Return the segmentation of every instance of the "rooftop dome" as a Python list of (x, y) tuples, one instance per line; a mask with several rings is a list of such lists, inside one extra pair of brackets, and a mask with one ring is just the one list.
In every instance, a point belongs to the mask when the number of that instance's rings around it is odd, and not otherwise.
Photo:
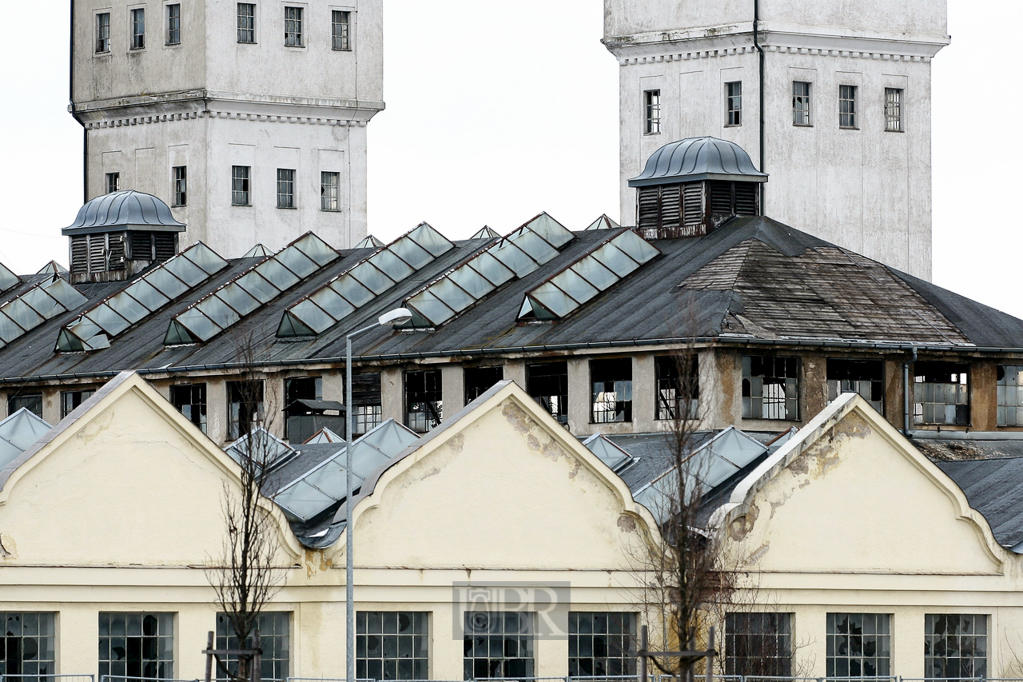
[(72, 225), (62, 229), (62, 235), (75, 235), (108, 232), (122, 230), (143, 230), (151, 232), (181, 232), (185, 230), (185, 225), (175, 220), (167, 204), (155, 196), (133, 190), (122, 190), (94, 198), (83, 205)]
[(767, 179), (767, 175), (757, 170), (747, 152), (735, 143), (717, 138), (707, 137), (689, 138), (667, 144), (656, 151), (649, 158), (643, 173), (629, 181), (629, 187), (638, 187), (708, 180), (740, 181), (764, 183)]

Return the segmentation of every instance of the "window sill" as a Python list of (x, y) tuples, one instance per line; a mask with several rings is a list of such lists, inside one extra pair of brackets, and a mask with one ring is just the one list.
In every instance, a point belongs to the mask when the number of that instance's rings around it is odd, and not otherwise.
[(860, 127), (856, 126), (839, 126), (840, 131), (841, 130), (845, 130), (858, 131)]
[(180, 42), (176, 42), (174, 43), (166, 43), (165, 42), (164, 47), (174, 48), (182, 46)]
[(132, 47), (134, 48), (129, 48), (128, 54), (137, 53), (143, 52), (145, 51), (145, 47)]
[(656, 136), (661, 134), (659, 131), (657, 132), (646, 132), (645, 131), (644, 136)]
[(244, 204), (232, 203), (231, 206), (234, 207), (252, 207), (252, 204)]
[(326, 209), (322, 208), (321, 207), (320, 212), (331, 213), (340, 213), (342, 212), (340, 208), (336, 209)]
[(739, 123), (741, 124), (724, 124), (723, 127), (726, 128), (741, 128), (743, 124)]
[(94, 57), (107, 57), (111, 56), (111, 52), (112, 51), (108, 50), (107, 51), (99, 52), (94, 52)]
[(259, 44), (255, 41), (236, 41), (236, 44), (243, 45), (256, 45)]
[(307, 49), (307, 45), (285, 45), (284, 47), (287, 49), (299, 50), (303, 50)]
[(351, 52), (354, 50), (351, 48), (332, 48), (332, 51), (337, 52)]
[(895, 130), (885, 129), (884, 133), (885, 132), (894, 133), (905, 133), (905, 131), (903, 130)]
[(277, 206), (276, 208), (280, 210), (297, 210), (298, 208), (299, 207), (291, 206)]
[(171, 208), (183, 208), (187, 207), (187, 204), (173, 204), (172, 203)]
[(812, 124), (793, 123), (793, 127), (802, 128), (814, 128), (813, 124)]

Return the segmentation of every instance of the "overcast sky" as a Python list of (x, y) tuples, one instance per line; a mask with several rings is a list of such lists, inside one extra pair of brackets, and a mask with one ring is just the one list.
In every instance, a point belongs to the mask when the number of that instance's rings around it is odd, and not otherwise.
[[(369, 124), (369, 230), (386, 242), (424, 219), (451, 238), (466, 238), (486, 223), (503, 234), (544, 209), (571, 229), (580, 229), (603, 212), (617, 219), (617, 63), (601, 44), (602, 0), (385, 0), (385, 97), (388, 108)], [(1023, 153), (1018, 27), (1023, 24), (1023, 3), (1019, 0), (949, 0), (949, 30), (953, 41), (933, 61), (934, 282), (1023, 318), (1022, 275), (1012, 254), (1023, 247), (1023, 218), (1012, 202), (1023, 193), (1019, 159)], [(52, 258), (66, 264), (68, 246), (59, 229), (72, 221), (82, 201), (81, 129), (66, 112), (68, 89), (67, 20), (47, 27), (45, 52), (38, 31), (9, 31), (0, 46), (0, 180), (0, 198), (6, 208), (0, 221), (0, 261), (19, 272), (35, 271)], [(67, 0), (33, 0), (32, 8), (39, 16), (66, 17)]]

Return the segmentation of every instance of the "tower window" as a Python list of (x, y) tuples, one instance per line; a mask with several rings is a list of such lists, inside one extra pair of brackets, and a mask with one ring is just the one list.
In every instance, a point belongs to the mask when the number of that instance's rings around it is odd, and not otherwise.
[(645, 134), (659, 134), (661, 125), (660, 112), (660, 89), (644, 91), (645, 125), (644, 130)]
[(811, 84), (807, 82), (793, 81), (793, 125), (798, 126), (811, 126)]
[(284, 8), (285, 16), (285, 46), (290, 47), (303, 47), (302, 18), (303, 8), (287, 6)]
[(173, 194), (172, 205), (178, 207), (182, 207), (187, 205), (187, 166), (176, 166), (172, 168), (173, 182)]
[(730, 82), (725, 84), (726, 88), (726, 107), (727, 121), (726, 125), (731, 126), (740, 126), (742, 122), (742, 82)]
[(105, 174), (106, 193), (109, 194), (118, 191), (119, 185), (119, 172), (111, 172)]
[(171, 401), (175, 408), (204, 433), (207, 433), (207, 388), (205, 383), (185, 384), (172, 386), (170, 390)]
[(858, 127), (857, 94), (858, 86), (844, 85), (840, 85), (839, 99), (840, 115), (840, 127), (845, 128), (854, 129)]
[(106, 53), (110, 51), (110, 14), (106, 12), (96, 14), (96, 42), (95, 53)]
[(175, 45), (180, 44), (181, 32), (181, 7), (179, 3), (166, 5), (167, 32), (166, 41), (166, 45)]
[(340, 211), (339, 190), (339, 172), (327, 172), (325, 171), (321, 173), (321, 211)]
[(145, 45), (145, 8), (131, 9), (131, 49), (136, 50), (144, 49)]
[(351, 51), (350, 26), (350, 21), (351, 13), (348, 11), (332, 11), (332, 50)]
[(237, 43), (251, 44), (255, 43), (255, 4), (251, 3), (237, 3)]
[(902, 114), (903, 106), (903, 90), (895, 88), (885, 88), (885, 130), (891, 132), (903, 132), (903, 118)]
[(291, 209), (295, 208), (294, 186), (295, 182), (295, 169), (277, 169), (277, 208), (286, 209)]
[(232, 166), (232, 205), (241, 206), (246, 206), (250, 205), (251, 198), (250, 191), (250, 177), (251, 167), (247, 166)]

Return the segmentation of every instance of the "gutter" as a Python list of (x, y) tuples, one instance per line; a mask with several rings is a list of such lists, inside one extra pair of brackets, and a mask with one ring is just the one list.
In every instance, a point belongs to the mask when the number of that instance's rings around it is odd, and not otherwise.
[(909, 432), (909, 437), (914, 440), (953, 440), (976, 441), (992, 441), (1023, 440), (1023, 432), (1019, 431), (1011, 432), (1001, 432), (979, 431), (974, 432), (966, 431), (913, 430)]
[(903, 382), (904, 404), (904, 424), (903, 435), (911, 439), (910, 422), (910, 396), (909, 365), (915, 363), (918, 358), (917, 349), (915, 346), (911, 348), (912, 354), (911, 359), (903, 362)]

